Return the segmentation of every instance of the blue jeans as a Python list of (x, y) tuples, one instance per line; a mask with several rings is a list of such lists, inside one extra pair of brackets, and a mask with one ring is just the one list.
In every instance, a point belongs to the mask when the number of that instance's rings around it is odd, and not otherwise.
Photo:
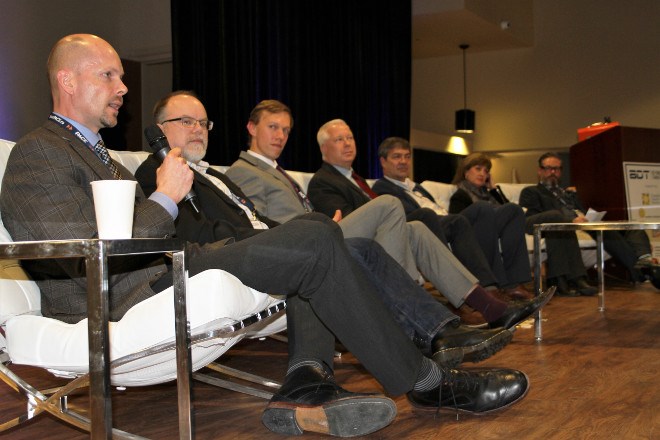
[(416, 335), (429, 345), (436, 333), (448, 324), (460, 320), (457, 316), (453, 314), (441, 303), (432, 297), (427, 291), (417, 284), (399, 264), (387, 254), (381, 246), (372, 240), (361, 238), (347, 238), (345, 242), (351, 255), (358, 264), (364, 268), (368, 278), (374, 286), (381, 300), (390, 311), (396, 321), (407, 336), (412, 337)]

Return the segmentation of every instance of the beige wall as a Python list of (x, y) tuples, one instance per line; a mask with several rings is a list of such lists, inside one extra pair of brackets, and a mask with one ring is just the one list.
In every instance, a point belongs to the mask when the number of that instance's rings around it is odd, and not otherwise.
[[(534, 0), (534, 46), (530, 48), (467, 54), (468, 107), (474, 109), (477, 115), (477, 132), (467, 138), (473, 151), (565, 150), (576, 141), (576, 129), (601, 120), (606, 115), (626, 126), (660, 128), (660, 63), (657, 58), (660, 47), (660, 2), (653, 0)], [(440, 136), (453, 134), (454, 112), (463, 107), (462, 72), (462, 59), (460, 55), (413, 61), (413, 74), (411, 121), (413, 130), (435, 133)], [(512, 166), (503, 171), (503, 176), (510, 175), (512, 168), (522, 171), (521, 157), (517, 156)]]
[(14, 140), (43, 123), (51, 109), (50, 94), (45, 71), (46, 60), (51, 47), (59, 38), (72, 33), (94, 33), (109, 41), (123, 58), (152, 62), (163, 59), (164, 55), (171, 56), (170, 3), (166, 0), (123, 0), (106, 2), (83, 0), (61, 0), (57, 1), (39, 0), (0, 0), (0, 84), (0, 138)]

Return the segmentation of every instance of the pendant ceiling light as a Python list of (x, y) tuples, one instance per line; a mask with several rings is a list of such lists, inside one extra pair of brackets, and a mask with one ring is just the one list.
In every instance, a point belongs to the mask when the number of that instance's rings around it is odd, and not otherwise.
[(455, 126), (455, 131), (462, 133), (473, 133), (475, 130), (475, 112), (467, 108), (467, 92), (466, 69), (466, 50), (470, 46), (467, 44), (462, 44), (458, 47), (463, 51), (463, 71), (464, 105), (463, 109), (456, 111)]

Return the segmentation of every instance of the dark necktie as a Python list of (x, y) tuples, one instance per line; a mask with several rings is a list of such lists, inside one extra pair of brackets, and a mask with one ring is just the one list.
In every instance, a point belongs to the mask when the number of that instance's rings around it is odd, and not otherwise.
[(551, 187), (550, 190), (553, 195), (564, 205), (568, 207), (569, 209), (573, 209), (575, 207), (571, 206), (572, 202), (566, 195), (564, 190), (560, 187), (556, 186), (557, 187)]
[(573, 202), (562, 188), (558, 186), (554, 186), (549, 188), (550, 192), (554, 195), (561, 204), (560, 211), (565, 215), (570, 218), (576, 217), (577, 215), (575, 204)]
[(358, 185), (362, 190), (369, 198), (374, 199), (378, 196), (369, 186), (368, 184), (363, 178), (353, 171), (352, 173), (352, 177)]
[(101, 160), (110, 170), (115, 178), (116, 179), (121, 180), (122, 178), (121, 174), (118, 169), (116, 165), (110, 156), (107, 149), (104, 144), (105, 143), (100, 139), (94, 147), (94, 149), (97, 155)]
[(418, 183), (415, 183), (415, 185), (413, 189), (413, 192), (419, 193), (421, 195), (426, 198), (435, 203), (434, 199), (429, 192)]
[(313, 206), (311, 202), (306, 195), (295, 181), (281, 166), (277, 165), (276, 169), (285, 176), (293, 188), (297, 195), (301, 203), (307, 212), (313, 212)]

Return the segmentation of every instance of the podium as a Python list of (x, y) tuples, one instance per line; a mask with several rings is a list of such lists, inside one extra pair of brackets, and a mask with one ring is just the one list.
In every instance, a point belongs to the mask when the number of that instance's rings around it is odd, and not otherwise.
[(590, 207), (598, 211), (607, 211), (606, 220), (629, 220), (628, 216), (623, 162), (660, 163), (660, 129), (640, 128), (616, 126), (580, 142), (570, 147), (571, 179), (571, 184), (577, 187), (579, 196), (585, 208)]

